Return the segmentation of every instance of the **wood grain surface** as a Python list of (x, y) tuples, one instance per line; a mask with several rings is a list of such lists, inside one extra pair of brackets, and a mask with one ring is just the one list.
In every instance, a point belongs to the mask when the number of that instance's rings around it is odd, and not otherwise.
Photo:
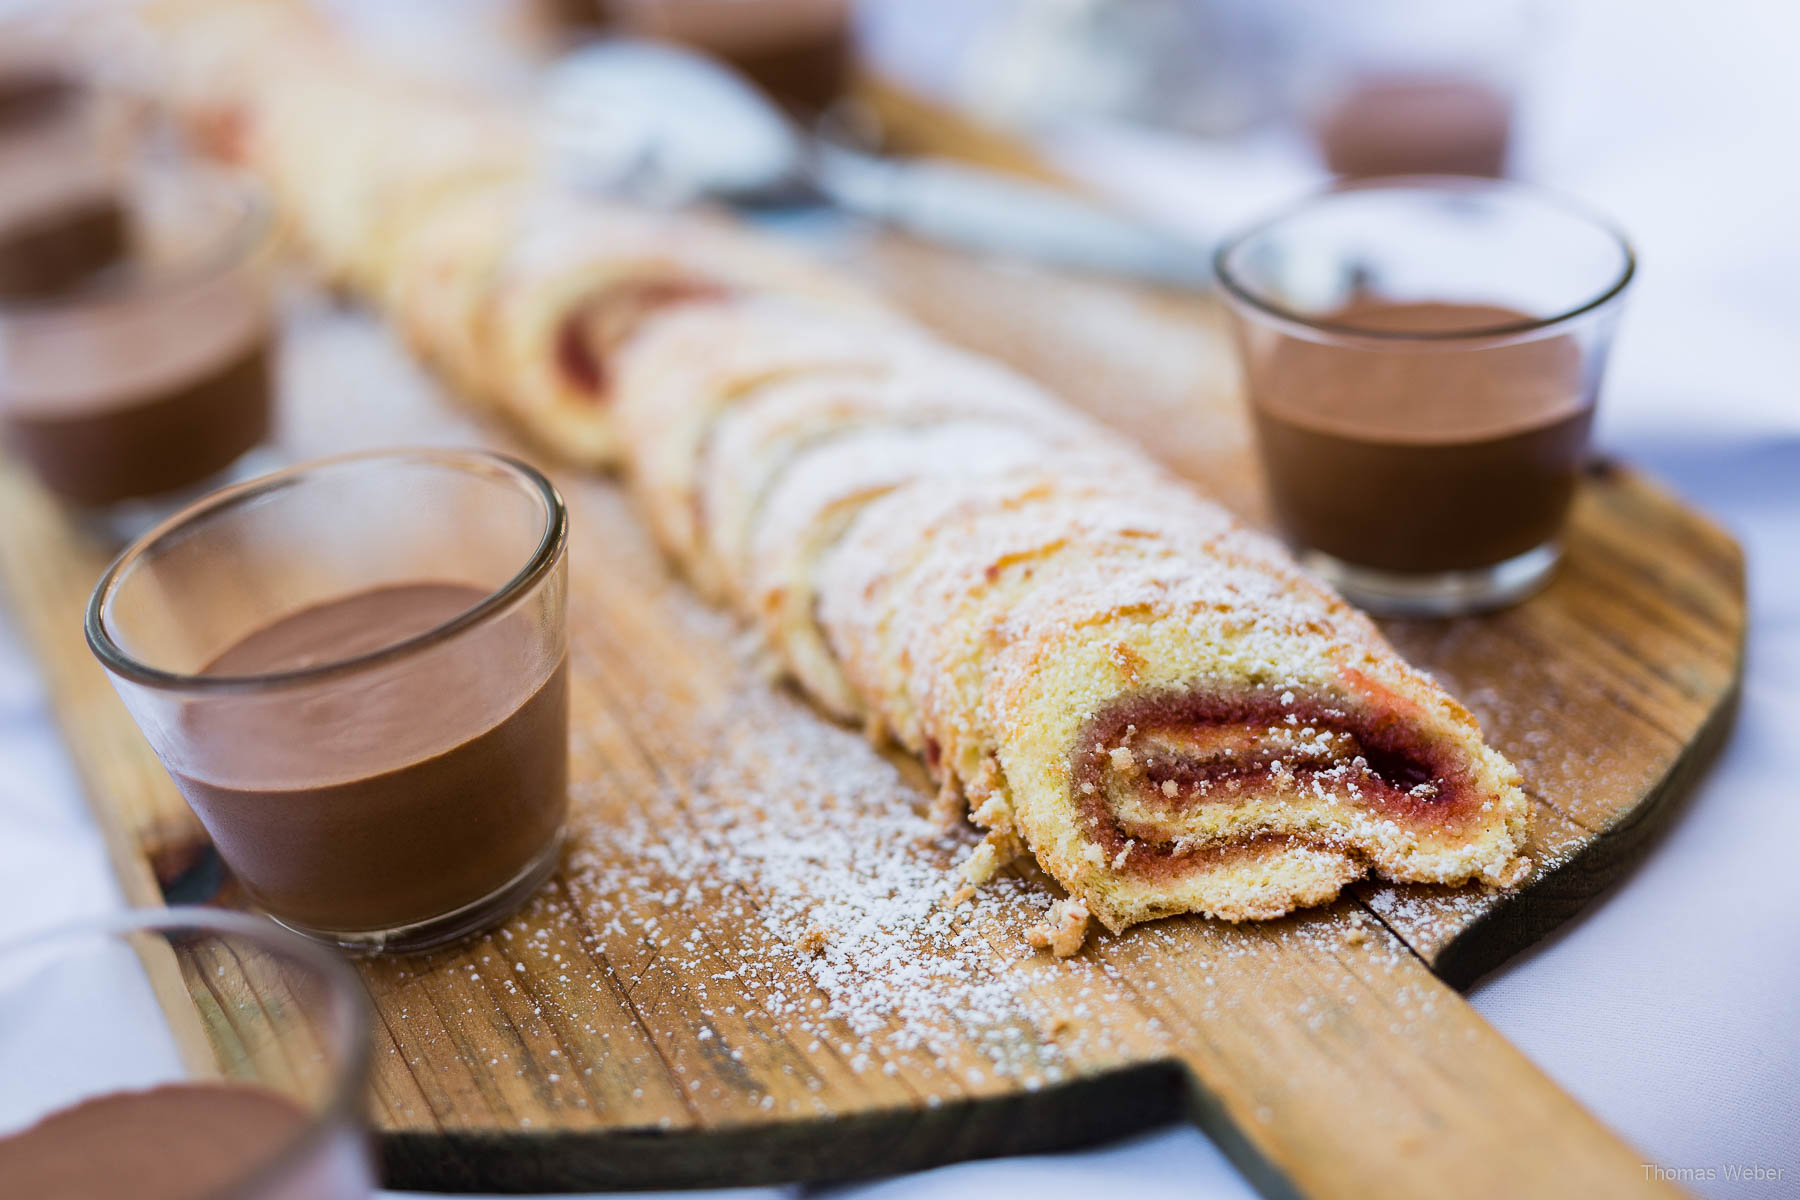
[[(769, 680), (739, 629), (671, 579), (615, 483), (556, 471), (571, 508), (572, 845), (555, 883), (497, 931), (437, 953), (361, 965), (380, 1020), (370, 1105), (390, 1186), (505, 1191), (743, 1183), (866, 1176), (972, 1157), (1079, 1145), (1183, 1115), (1200, 1123), (1267, 1194), (1326, 1197), (1633, 1195), (1651, 1192), (1639, 1159), (1477, 1017), (1453, 990), (1574, 913), (1626, 867), (1725, 729), (1738, 676), (1744, 623), (1741, 556), (1732, 539), (1635, 472), (1597, 469), (1581, 489), (1565, 567), (1541, 596), (1499, 617), (1388, 626), (1406, 653), (1442, 677), (1521, 767), (1536, 805), (1532, 877), (1511, 893), (1366, 885), (1329, 908), (1254, 926), (1178, 918), (1099, 938), (1066, 962), (1027, 953), (1019, 937), (1050, 893), (1024, 868), (960, 909), (943, 909), (947, 868), (971, 841), (932, 830), (916, 764), (886, 759)], [(960, 340), (1008, 359), (1132, 432), (1247, 512), (1257, 513), (1256, 479), (1216, 318), (1206, 305), (969, 263), (896, 242), (858, 252), (855, 263)], [(217, 858), (81, 642), (80, 611), (111, 550), (10, 467), (0, 474), (0, 568), (13, 618), (34, 650), (128, 896), (140, 905), (232, 897)], [(295, 458), (388, 443), (511, 445), (506, 432), (458, 416), (367, 319), (300, 291), (289, 306), (280, 450)]]

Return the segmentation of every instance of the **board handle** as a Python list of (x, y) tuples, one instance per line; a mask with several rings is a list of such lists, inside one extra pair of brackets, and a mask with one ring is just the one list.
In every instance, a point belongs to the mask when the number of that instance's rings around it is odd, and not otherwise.
[(1512, 1046), (1383, 925), (1342, 905), (1321, 914), (1261, 927), (1240, 926), (1196, 953), (1162, 960), (1162, 987), (1140, 991), (1141, 998), (1173, 1036), (1190, 1079), (1189, 1101), (1192, 1117), (1265, 1195), (1319, 1200), (1559, 1197), (1670, 1197), (1684, 1194), (1655, 1176), (1653, 1167)]

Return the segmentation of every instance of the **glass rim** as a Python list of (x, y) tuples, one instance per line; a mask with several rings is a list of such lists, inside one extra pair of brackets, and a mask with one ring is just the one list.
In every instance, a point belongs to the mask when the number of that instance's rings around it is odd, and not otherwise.
[[(532, 465), (512, 456), (486, 450), (417, 448), (361, 451), (312, 460), (216, 491), (170, 515), (128, 546), (106, 569), (89, 597), (84, 623), (87, 645), (107, 670), (118, 677), (166, 691), (219, 694), (268, 691), (290, 686), (308, 685), (356, 673), (411, 656), (450, 639), (504, 609), (551, 572), (566, 546), (568, 518), (564, 500), (550, 480)], [(106, 609), (126, 570), (167, 537), (191, 523), (291, 487), (311, 475), (333, 470), (399, 464), (423, 464), (470, 476), (507, 475), (539, 498), (545, 509), (544, 531), (519, 571), (474, 606), (419, 633), (362, 654), (292, 670), (242, 675), (201, 675), (165, 670), (142, 662), (118, 645), (107, 628)]]
[[(1511, 180), (1451, 175), (1404, 175), (1340, 180), (1280, 208), (1220, 242), (1213, 256), (1214, 274), (1228, 300), (1289, 328), (1344, 340), (1364, 340), (1377, 343), (1480, 344), (1525, 340), (1550, 331), (1601, 309), (1622, 295), (1636, 275), (1637, 259), (1633, 244), (1616, 224), (1582, 202), (1553, 190)], [(1617, 276), (1596, 295), (1553, 315), (1469, 329), (1430, 331), (1374, 330), (1328, 321), (1294, 311), (1263, 296), (1236, 275), (1231, 265), (1232, 256), (1249, 242), (1293, 218), (1347, 194), (1377, 191), (1499, 194), (1533, 203), (1579, 221), (1612, 241), (1622, 258)]]
[(76, 318), (109, 312), (139, 301), (174, 295), (200, 287), (272, 251), (275, 231), (274, 208), (262, 183), (243, 172), (200, 162), (183, 161), (173, 164), (157, 164), (152, 170), (171, 169), (183, 178), (205, 180), (202, 186), (226, 194), (235, 211), (223, 237), (209, 242), (162, 271), (127, 271), (117, 278), (41, 296), (28, 295), (0, 301), (0, 323), (13, 320), (43, 320)]
[(36, 950), (70, 948), (89, 938), (123, 939), (129, 934), (194, 930), (262, 944), (269, 952), (301, 961), (327, 979), (327, 988), (342, 1000), (351, 1026), (346, 1052), (324, 1106), (306, 1113), (305, 1125), (248, 1174), (209, 1196), (205, 1200), (223, 1200), (256, 1195), (258, 1189), (304, 1160), (335, 1126), (348, 1121), (363, 1130), (362, 1105), (372, 1066), (373, 1015), (364, 986), (348, 960), (324, 946), (269, 919), (243, 912), (200, 906), (174, 906), (163, 908), (134, 908), (42, 928), (0, 941), (0, 961)]

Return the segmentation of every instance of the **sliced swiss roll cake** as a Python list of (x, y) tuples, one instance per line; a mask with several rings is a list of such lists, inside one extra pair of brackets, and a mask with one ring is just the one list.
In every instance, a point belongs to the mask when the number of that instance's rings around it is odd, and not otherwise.
[(1529, 809), (1515, 768), (1484, 744), (1473, 717), (1428, 677), (1404, 664), (1365, 618), (1297, 572), (1254, 553), (1217, 552), (1174, 571), (1108, 572), (1066, 592), (1030, 591), (1006, 617), (984, 690), (982, 716), (998, 734), (993, 751), (1015, 820), (1044, 866), (1112, 928), (1184, 910), (1236, 919), (1268, 917), (1333, 896), (1341, 884), (1371, 869), (1390, 879), (1450, 884), (1476, 879), (1502, 885), (1516, 878)]
[(271, 74), (249, 142), (249, 163), (267, 183), (315, 269), (336, 286), (369, 295), (380, 295), (393, 242), (442, 196), (497, 178), (532, 170), (537, 157), (526, 121), (511, 110), (478, 102), (458, 92), (390, 75), (346, 57), (321, 64), (298, 63)]
[(1161, 472), (1137, 460), (1122, 471), (1110, 463), (1078, 466), (1056, 457), (978, 476), (893, 491), (870, 506), (819, 567), (820, 621), (847, 678), (869, 701), (872, 718), (881, 731), (915, 754), (953, 791), (991, 772), (979, 732), (957, 721), (959, 696), (985, 676), (984, 618), (973, 607), (1003, 608), (1021, 589), (1041, 582), (1047, 572), (1092, 561), (1085, 549), (1104, 539), (1115, 547), (1115, 564), (1127, 554), (1167, 559), (1183, 544), (1200, 553), (1234, 524), (1222, 510), (1200, 502)]
[(629, 476), (661, 545), (705, 591), (716, 596), (721, 573), (701, 542), (698, 507), (701, 461), (720, 415), (760, 389), (801, 378), (859, 379), (892, 376), (899, 364), (937, 355), (941, 346), (916, 327), (879, 308), (829, 311), (785, 298), (753, 295), (710, 304), (685, 305), (651, 324), (618, 354), (618, 383), (612, 398), (630, 466)]
[(149, 77), (172, 114), (203, 153), (224, 161), (243, 164), (258, 117), (257, 105), (267, 94), (270, 78), (310, 59), (323, 59), (335, 52), (336, 44), (321, 13), (301, 0), (145, 0), (127, 10), (146, 36), (134, 40), (147, 51)]
[(530, 217), (542, 191), (529, 176), (495, 178), (441, 197), (394, 241), (389, 260), (386, 283), (379, 300), (386, 316), (414, 354), (425, 362), (462, 399), (484, 409), (497, 406), (500, 382), (482, 337), (484, 304), (505, 253)]
[(1430, 680), (1402, 662), (1368, 621), (1291, 565), (1280, 549), (1168, 480), (1153, 488), (1082, 472), (1036, 472), (918, 497), (895, 493), (871, 508), (819, 569), (820, 619), (846, 677), (882, 722), (965, 797), (977, 822), (1020, 840), (1046, 870), (1111, 929), (1183, 911), (1234, 919), (1267, 918), (1326, 900), (1367, 870), (1404, 881), (1507, 883), (1518, 869), (1528, 810), (1515, 770), (1482, 742), (1472, 717)]
[(746, 570), (752, 529), (775, 480), (802, 452), (870, 426), (905, 427), (971, 419), (1056, 433), (1067, 441), (1120, 444), (1012, 372), (924, 337), (914, 328), (863, 315), (833, 315), (785, 301), (755, 298), (688, 309), (653, 327), (622, 356), (620, 418), (632, 450), (633, 478), (663, 542), (706, 594), (748, 596)]
[(546, 172), (528, 128), (518, 114), (493, 110), (471, 103), (429, 105), (430, 116), (401, 124), (398, 139), (388, 141), (368, 168), (366, 184), (351, 204), (357, 215), (337, 223), (346, 284), (363, 295), (377, 301), (392, 288), (396, 251), (406, 235), (443, 206), (454, 205), (466, 194), (482, 194)]
[(417, 78), (362, 57), (299, 3), (251, 0), (241, 6), (210, 0), (157, 0), (146, 7), (145, 19), (162, 54), (165, 94), (178, 117), (209, 152), (254, 170), (269, 188), (283, 222), (319, 273), (337, 287), (377, 295), (385, 283), (388, 256), (399, 237), (432, 207), (440, 195), (532, 167), (538, 155), (525, 113), (439, 81)]
[(1112, 438), (1057, 404), (1035, 385), (984, 360), (952, 352), (908, 360), (903, 370), (881, 374), (824, 372), (778, 379), (755, 388), (721, 411), (698, 447), (691, 502), (706, 563), (703, 576), (715, 576), (725, 595), (748, 595), (751, 540), (761, 512), (776, 483), (803, 457), (847, 436), (881, 428), (902, 429), (974, 421), (1052, 433), (1067, 444), (1110, 442)]
[(849, 684), (819, 625), (818, 567), (853, 526), (866, 507), (893, 493), (928, 494), (936, 487), (1006, 472), (1052, 457), (1076, 469), (1129, 471), (1132, 464), (1108, 438), (1079, 422), (1048, 419), (1038, 424), (969, 414), (936, 422), (863, 426), (798, 453), (771, 484), (750, 526), (739, 603), (759, 621), (767, 641), (799, 684), (834, 716), (866, 720), (873, 715), (867, 697)]
[(777, 244), (705, 215), (656, 212), (573, 200), (534, 221), (504, 256), (486, 304), (485, 335), (497, 376), (504, 380), (503, 406), (551, 451), (576, 461), (599, 465), (612, 462), (618, 450), (614, 411), (621, 349), (656, 319), (684, 306), (758, 295), (795, 297), (823, 307), (878, 312), (882, 306), (864, 289)]

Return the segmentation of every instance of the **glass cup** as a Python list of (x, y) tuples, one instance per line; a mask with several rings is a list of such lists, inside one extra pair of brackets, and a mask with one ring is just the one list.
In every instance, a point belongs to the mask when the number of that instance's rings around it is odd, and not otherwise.
[(270, 433), (273, 407), (272, 340), (269, 305), (272, 222), (260, 189), (235, 175), (194, 164), (144, 163), (119, 197), (130, 250), (123, 258), (78, 285), (44, 294), (0, 298), (0, 429), (7, 444), (47, 489), (77, 507), (101, 510), (155, 497), (161, 513), (209, 485)]
[(1544, 38), (1532, 4), (1523, 0), (1461, 0), (1452, 6), (1425, 0), (1360, 0), (1352, 6), (1328, 0), (1284, 0), (1277, 4), (1288, 94), (1327, 168), (1335, 175), (1358, 178), (1422, 174), (1505, 175), (1513, 131), (1514, 112), (1533, 48)]
[(681, 44), (727, 63), (772, 98), (804, 118), (816, 117), (847, 93), (854, 59), (853, 6), (850, 0), (763, 0), (748, 6), (736, 0), (599, 0), (598, 9), (614, 30), (636, 38)]
[(236, 1200), (363, 1200), (374, 1193), (373, 1173), (362, 1117), (369, 1064), (369, 1012), (361, 984), (341, 958), (258, 917), (209, 909), (135, 911), (0, 945), (0, 1173), (7, 1195), (199, 1195)]
[(124, 152), (131, 129), (121, 97), (89, 80), (67, 45), (0, 13), (0, 298), (15, 299), (72, 288), (127, 254), (127, 229), (122, 203)]
[(1595, 399), (1635, 259), (1629, 244), (1610, 224), (1523, 184), (1457, 177), (1415, 177), (1341, 184), (1225, 242), (1215, 260), (1243, 363), (1246, 388), (1274, 515), (1306, 565), (1364, 608), (1386, 615), (1451, 615), (1502, 606), (1527, 596), (1549, 579), (1560, 554), (1559, 539), (1586, 455)]
[(519, 461), (483, 452), (399, 450), (349, 455), (295, 467), (221, 491), (171, 517), (126, 550), (101, 579), (87, 607), (87, 639), (135, 719), (247, 894), (278, 922), (348, 949), (364, 951), (423, 949), (489, 926), (517, 907), (555, 868), (567, 805), (566, 512), (558, 492), (539, 472)]

